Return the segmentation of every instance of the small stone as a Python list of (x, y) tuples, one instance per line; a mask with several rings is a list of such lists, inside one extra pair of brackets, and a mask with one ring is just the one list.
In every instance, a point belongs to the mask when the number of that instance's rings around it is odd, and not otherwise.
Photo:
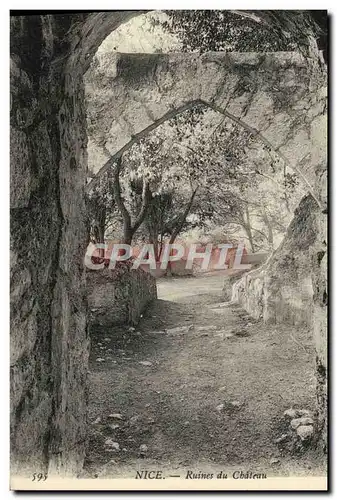
[(114, 414), (110, 414), (109, 417), (109, 418), (120, 419), (118, 420), (123, 420), (123, 416), (121, 414), (117, 413), (112, 413)]
[(133, 332), (136, 330), (134, 327), (129, 327), (128, 331)]
[(94, 420), (93, 424), (99, 424), (101, 421), (101, 417), (97, 417), (95, 421)]
[(289, 419), (291, 420), (296, 418), (300, 416), (298, 412), (298, 410), (291, 408), (284, 412), (284, 417)]
[(114, 441), (110, 438), (109, 438), (105, 440), (105, 445), (111, 449), (115, 450), (116, 451), (120, 451), (120, 447), (119, 443)]
[(238, 401), (233, 401), (230, 403), (232, 407), (236, 407), (237, 408), (241, 407), (242, 404)]
[(191, 423), (189, 421), (185, 421), (183, 424), (185, 426), (187, 426)]
[(234, 334), (232, 333), (225, 333), (224, 337), (225, 335), (225, 338), (230, 338), (234, 336)]
[(109, 425), (109, 426), (111, 430), (115, 430), (119, 428), (120, 426), (117, 424), (111, 424), (113, 425)]
[(102, 346), (102, 343), (98, 342), (100, 343), (97, 343), (98, 346)]
[(302, 418), (298, 418), (291, 420), (290, 425), (292, 428), (293, 429), (297, 429), (299, 426), (304, 425), (313, 425), (313, 419), (309, 417), (300, 417)]
[(298, 418), (296, 418), (291, 420), (290, 425), (292, 429), (295, 429), (300, 426), (300, 419)]
[(146, 453), (148, 450), (148, 448), (146, 444), (141, 444), (139, 448), (140, 453)]
[(310, 417), (301, 417), (299, 420), (301, 421), (301, 425), (312, 425), (314, 424), (314, 420)]
[(222, 411), (224, 408), (224, 404), (219, 404), (216, 408), (217, 411)]
[(280, 460), (277, 458), (273, 458), (270, 460), (270, 464), (272, 465), (280, 463)]
[(95, 360), (98, 362), (105, 362), (105, 359), (104, 358), (100, 358), (100, 357)]
[(300, 425), (296, 430), (297, 435), (299, 436), (302, 441), (304, 441), (310, 439), (313, 435), (314, 429), (312, 425)]
[(138, 363), (144, 366), (152, 366), (152, 362), (148, 361), (141, 361)]
[(223, 302), (221, 303), (217, 303), (209, 305), (208, 307), (212, 309), (216, 309), (226, 307), (228, 307), (228, 302)]
[(313, 418), (314, 415), (312, 411), (304, 409), (300, 409), (302, 410), (297, 410), (298, 413), (300, 417), (308, 417)]
[(110, 340), (111, 339), (107, 337), (103, 339), (105, 342), (109, 342)]

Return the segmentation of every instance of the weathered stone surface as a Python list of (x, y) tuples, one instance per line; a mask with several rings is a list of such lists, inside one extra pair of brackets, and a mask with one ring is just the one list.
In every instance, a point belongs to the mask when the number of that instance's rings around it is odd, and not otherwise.
[(240, 302), (243, 306), (254, 318), (263, 320), (270, 323), (285, 322), (292, 324), (312, 324), (313, 306), (313, 292), (311, 279), (310, 254), (317, 240), (319, 209), (310, 194), (302, 200), (287, 231), (285, 238), (279, 247), (263, 266), (244, 275), (241, 280), (234, 284), (232, 292), (232, 300)]
[(86, 75), (86, 94), (88, 105), (89, 142), (88, 146), (90, 171), (97, 172), (108, 158), (102, 151), (102, 145), (113, 155), (136, 134), (173, 109), (199, 99), (221, 108), (239, 118), (249, 126), (258, 129), (280, 153), (286, 155), (289, 165), (298, 167), (312, 187), (315, 183), (315, 168), (326, 156), (326, 73), (321, 67), (318, 57), (304, 58), (298, 53), (270, 53), (266, 54), (212, 52), (203, 54), (135, 54), (101, 53)]
[[(284, 241), (267, 262), (259, 269), (248, 273), (238, 282), (233, 287), (232, 300), (238, 300), (252, 316), (274, 323), (287, 321), (293, 324), (305, 323), (311, 329), (316, 352), (316, 368), (318, 427), (322, 448), (326, 450), (327, 438), (327, 304), (327, 217), (309, 195), (302, 200), (289, 227)], [(324, 207), (325, 185), (325, 176), (323, 167), (317, 171), (322, 172), (321, 177), (323, 195), (319, 197)], [(300, 416), (299, 411), (295, 410), (296, 416)]]
[(86, 296), (83, 260), (88, 238), (85, 220), (84, 191), (86, 171), (86, 128), (84, 99), (83, 74), (98, 46), (107, 35), (122, 22), (133, 16), (135, 11), (93, 14), (16, 16), (11, 18), (11, 258), (11, 465), (13, 473), (29, 474), (33, 471), (76, 475), (82, 467), (86, 436), (86, 378), (88, 351), (89, 347), (86, 322)]

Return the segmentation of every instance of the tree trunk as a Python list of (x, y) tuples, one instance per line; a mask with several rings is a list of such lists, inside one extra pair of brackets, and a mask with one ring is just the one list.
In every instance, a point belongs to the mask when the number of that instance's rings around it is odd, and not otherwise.
[(124, 244), (131, 245), (134, 233), (134, 232), (130, 226), (125, 224), (124, 223), (123, 234), (123, 239), (122, 243)]
[(248, 237), (248, 238), (251, 248), (252, 253), (255, 253), (255, 247), (254, 243), (253, 238), (251, 227), (249, 210), (248, 205), (246, 205), (245, 212), (246, 217), (246, 221), (244, 225), (244, 228)]
[(274, 244), (273, 235), (273, 231), (269, 218), (263, 206), (262, 210), (263, 216), (263, 220), (267, 228), (268, 232), (268, 241), (269, 247), (272, 251), (273, 250)]
[(172, 233), (169, 242), (169, 244), (173, 244), (176, 238), (179, 234), (183, 227), (187, 217), (192, 207), (195, 196), (198, 188), (196, 188), (193, 192), (191, 196), (190, 200), (180, 218), (178, 219), (177, 224)]
[(123, 243), (126, 244), (131, 245), (132, 239), (135, 233), (145, 219), (146, 213), (151, 200), (151, 193), (147, 182), (143, 181), (142, 206), (133, 226), (132, 224), (131, 217), (125, 205), (121, 192), (120, 179), (119, 179), (122, 162), (122, 158), (118, 158), (115, 169), (113, 177), (113, 188), (116, 204), (121, 213), (123, 220)]

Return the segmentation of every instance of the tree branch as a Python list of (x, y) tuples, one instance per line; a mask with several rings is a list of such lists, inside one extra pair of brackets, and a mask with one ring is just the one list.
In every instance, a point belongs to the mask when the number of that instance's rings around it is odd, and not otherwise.
[(95, 175), (95, 176), (87, 185), (85, 189), (89, 191), (97, 184), (98, 180), (113, 164), (119, 158), (136, 143), (148, 135), (148, 134), (166, 121), (171, 119), (189, 109), (191, 109), (198, 104), (200, 104), (199, 100), (192, 100), (178, 107), (179, 108), (172, 109), (166, 113), (160, 118), (141, 131), (132, 136), (131, 140), (129, 141), (107, 161)]
[(133, 233), (135, 233), (142, 223), (143, 222), (147, 212), (151, 199), (151, 193), (149, 187), (149, 183), (145, 181), (145, 179), (144, 178), (143, 182), (142, 203), (140, 211), (138, 215), (132, 228)]
[(124, 203), (121, 193), (120, 179), (119, 179), (122, 162), (122, 158), (120, 156), (116, 162), (116, 166), (113, 175), (113, 188), (115, 200), (118, 207), (124, 220), (124, 224), (129, 228), (131, 225), (131, 218), (129, 213)]
[(253, 136), (259, 139), (266, 147), (271, 149), (277, 155), (282, 159), (284, 163), (297, 172), (309, 189), (310, 193), (320, 208), (322, 208), (320, 203), (316, 196), (315, 196), (313, 188), (300, 169), (295, 165), (290, 164), (289, 160), (276, 148), (272, 144), (268, 139), (264, 137), (260, 131), (252, 127), (240, 119), (216, 105), (212, 103), (207, 102), (200, 99), (199, 103), (209, 107), (215, 111), (220, 113), (226, 116), (234, 122), (241, 126), (246, 130), (250, 132)]
[(172, 232), (169, 242), (169, 244), (173, 244), (173, 243), (180, 232), (190, 211), (196, 194), (198, 189), (198, 188), (199, 187), (195, 188), (193, 192), (189, 202), (180, 218), (179, 222)]

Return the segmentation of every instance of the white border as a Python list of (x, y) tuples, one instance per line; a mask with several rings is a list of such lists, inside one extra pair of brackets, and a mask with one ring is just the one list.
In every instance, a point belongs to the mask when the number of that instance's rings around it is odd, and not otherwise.
[[(31, 9), (48, 10), (53, 9), (76, 10), (134, 10), (143, 9), (147, 10), (178, 9), (253, 9), (257, 10), (272, 9), (283, 9), (287, 10), (304, 9), (308, 10), (327, 9), (333, 17), (336, 10), (331, 0), (323, 5), (316, 1), (309, 0), (293, 1), (294, 0), (249, 2), (241, 0), (226, 2), (215, 0), (202, 0), (184, 1), (180, 0), (162, 1), (144, 1), (140, 3), (134, 0), (125, 0), (121, 2), (102, 0), (96, 3), (86, 0), (52, 0), (48, 2), (40, 0), (32, 0), (28, 2), (21, 0), (9, 1), (4, 0), (0, 8), (0, 38), (1, 98), (2, 118), (0, 139), (2, 157), (0, 190), (2, 243), (0, 257), (2, 268), (0, 305), (1, 305), (2, 333), (1, 353), (3, 358), (0, 363), (1, 375), (1, 428), (2, 432), (1, 449), (0, 488), (5, 499), (14, 494), (8, 491), (9, 485), (9, 388), (8, 380), (9, 366), (9, 306), (8, 302), (9, 290), (9, 209), (9, 129), (8, 125), (9, 109), (9, 18), (8, 13), (9, 9)], [(332, 130), (330, 137), (330, 181), (332, 185), (331, 189), (332, 221), (331, 228), (335, 228), (335, 224), (337, 196), (336, 175), (331, 175), (335, 165), (335, 157), (333, 149), (333, 133), (336, 129), (334, 116), (329, 119)], [(330, 30), (331, 67), (330, 72), (331, 78), (329, 91), (330, 97), (330, 113), (334, 115), (331, 95), (335, 96), (336, 76), (335, 52), (336, 54), (336, 37), (333, 29)], [(332, 260), (335, 256), (337, 247), (337, 238), (335, 229), (330, 246)], [(332, 266), (330, 287), (335, 284), (337, 273), (336, 266)], [(76, 498), (99, 498), (98, 493), (80, 494)], [(337, 310), (337, 295), (333, 294), (333, 302), (330, 306), (330, 312)], [(136, 494), (122, 495), (113, 492), (114, 498), (136, 498)], [(56, 494), (39, 494), (40, 498), (56, 498)], [(337, 464), (336, 451), (334, 447), (331, 465)], [(335, 322), (331, 321), (330, 338), (335, 331)], [(331, 364), (333, 365), (336, 343), (330, 355)], [(331, 428), (334, 423), (333, 412), (331, 410)], [(330, 477), (335, 476), (334, 470), (330, 470)], [(333, 382), (337, 385), (335, 380), (336, 370), (334, 370)], [(177, 498), (184, 494), (176, 494)], [(226, 496), (234, 496), (227, 493)], [(202, 496), (210, 496), (210, 493)], [(294, 497), (295, 493), (289, 496)]]

